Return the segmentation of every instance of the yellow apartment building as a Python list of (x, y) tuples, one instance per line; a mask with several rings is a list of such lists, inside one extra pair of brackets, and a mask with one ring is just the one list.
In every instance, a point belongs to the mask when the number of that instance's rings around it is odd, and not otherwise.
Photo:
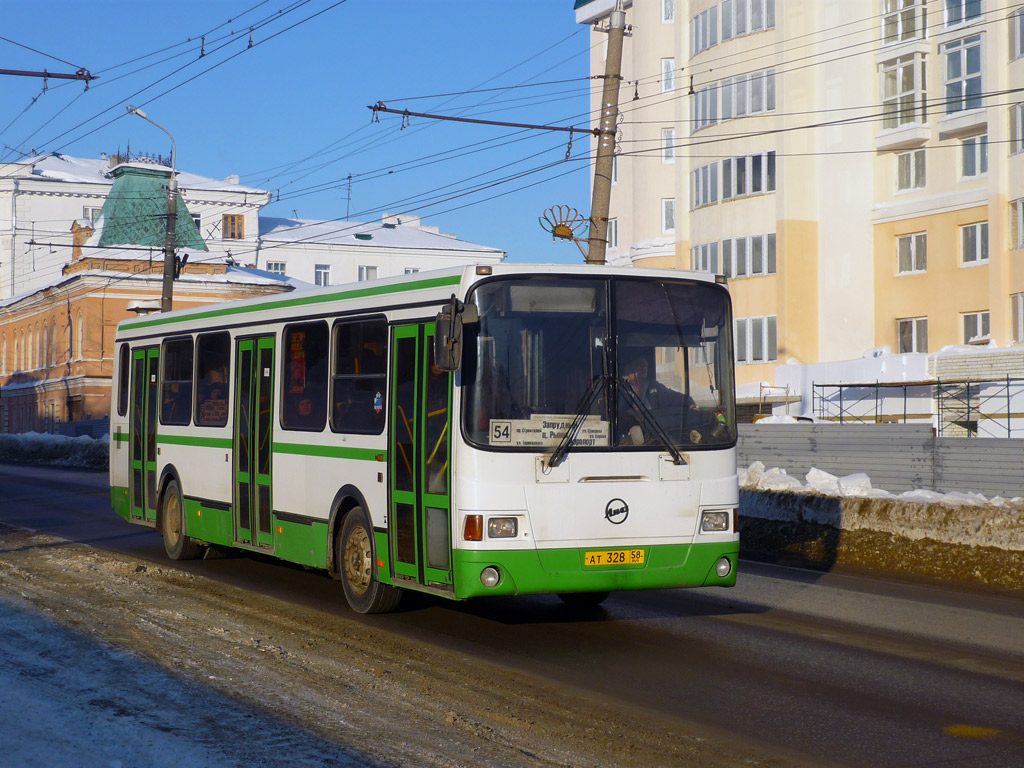
[[(625, 0), (627, 32), (623, 50), (619, 132), (611, 201), (608, 262), (698, 269), (727, 274), (734, 301), (738, 385), (774, 380), (774, 367), (785, 362), (815, 363), (854, 359), (877, 347), (890, 347), (894, 353), (934, 352), (951, 345), (991, 343), (1004, 348), (1024, 341), (1024, 2), (982, 0)], [(606, 20), (616, 0), (576, 0), (576, 21), (591, 25), (591, 74), (605, 72)], [(592, 114), (598, 115), (600, 87), (593, 89)]]

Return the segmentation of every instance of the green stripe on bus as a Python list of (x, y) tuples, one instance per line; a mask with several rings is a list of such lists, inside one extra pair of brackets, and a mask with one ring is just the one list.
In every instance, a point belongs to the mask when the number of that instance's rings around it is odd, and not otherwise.
[(115, 442), (128, 442), (130, 438), (129, 433), (114, 432), (112, 435), (112, 440)]
[(384, 450), (301, 444), (275, 442), (272, 449), (275, 453), (321, 457), (373, 461), (382, 461), (387, 457)]
[(195, 313), (180, 317), (167, 316), (144, 320), (123, 322), (121, 328), (133, 330), (179, 322), (224, 317), (234, 315), (273, 310), (291, 307), (313, 305), (348, 299), (352, 299), (446, 286), (456, 285), (461, 282), (461, 275), (451, 276), (418, 281), (406, 284), (379, 286), (342, 291), (244, 306), (228, 306), (221, 309)]
[(181, 445), (222, 449), (229, 450), (233, 448), (233, 442), (231, 438), (222, 438), (191, 436), (185, 436), (157, 434), (157, 444), (176, 445)]

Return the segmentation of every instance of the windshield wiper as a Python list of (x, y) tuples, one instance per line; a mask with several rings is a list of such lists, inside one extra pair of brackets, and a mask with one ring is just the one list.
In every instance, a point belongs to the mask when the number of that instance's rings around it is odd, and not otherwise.
[(548, 466), (552, 468), (559, 466), (565, 458), (573, 441), (578, 434), (589, 412), (592, 405), (606, 386), (610, 376), (605, 373), (592, 379), (584, 393), (576, 410), (574, 420), (549, 459)]
[(644, 419), (645, 423), (649, 423), (672, 456), (675, 465), (685, 464), (684, 458), (672, 442), (663, 428), (651, 411), (637, 394), (628, 380), (624, 378), (618, 379), (619, 389), (625, 393), (626, 397), (640, 413)]

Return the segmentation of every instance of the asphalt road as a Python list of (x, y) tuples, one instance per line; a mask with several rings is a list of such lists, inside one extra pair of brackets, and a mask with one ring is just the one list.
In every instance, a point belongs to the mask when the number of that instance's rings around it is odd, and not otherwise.
[[(495, 599), (459, 604), (417, 597), (396, 614), (366, 618), (349, 613), (337, 584), (319, 574), (257, 558), (243, 556), (184, 563), (182, 568), (231, 584), (417, 638), (427, 656), (432, 647), (445, 647), (569, 686), (581, 694), (616, 702), (625, 721), (635, 709), (652, 710), (683, 725), (808, 765), (881, 766), (1024, 766), (1024, 601), (834, 574), (820, 574), (743, 561), (737, 588), (614, 594), (601, 608), (582, 614), (569, 613), (555, 597)], [(0, 465), (0, 521), (167, 565), (157, 533), (128, 524), (111, 512), (105, 474)]]

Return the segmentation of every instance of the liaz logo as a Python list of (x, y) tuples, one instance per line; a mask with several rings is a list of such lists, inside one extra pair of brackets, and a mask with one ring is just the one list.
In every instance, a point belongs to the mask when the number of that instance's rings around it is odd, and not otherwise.
[(612, 523), (617, 525), (622, 523), (627, 519), (629, 512), (628, 504), (623, 499), (615, 498), (608, 502), (605, 509), (605, 519)]

